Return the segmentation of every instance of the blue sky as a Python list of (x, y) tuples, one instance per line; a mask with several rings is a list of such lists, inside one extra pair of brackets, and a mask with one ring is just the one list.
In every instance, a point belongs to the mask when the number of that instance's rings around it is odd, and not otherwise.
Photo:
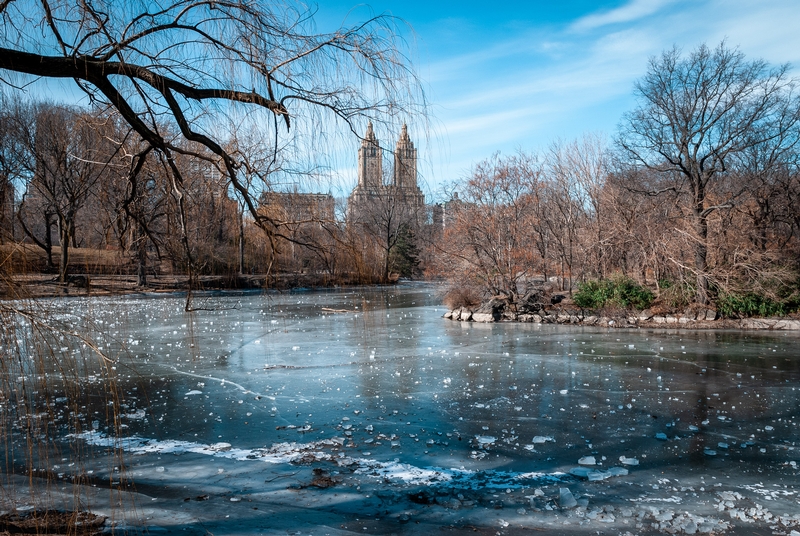
[[(554, 139), (572, 140), (585, 132), (600, 132), (612, 137), (622, 114), (633, 107), (633, 83), (646, 72), (648, 58), (676, 44), (687, 52), (704, 42), (713, 47), (724, 38), (730, 46), (738, 46), (749, 59), (762, 58), (773, 64), (792, 63), (794, 76), (800, 76), (800, 0), (678, 0), (481, 2), (475, 1), (376, 0), (359, 6), (348, 0), (325, 0), (318, 5), (317, 20), (321, 30), (345, 21), (353, 22), (384, 12), (404, 19), (411, 27), (408, 38), (431, 105), (432, 121), (426, 133), (413, 128), (422, 161), (420, 169), (428, 191), (435, 191), (439, 184), (465, 177), (474, 163), (498, 151), (509, 153), (521, 148), (527, 150), (545, 149)], [(390, 147), (394, 140), (383, 140)]]
[[(430, 105), (429, 125), (409, 124), (410, 132), (419, 149), (421, 184), (427, 197), (436, 193), (441, 184), (465, 178), (474, 164), (496, 152), (511, 153), (517, 150), (543, 150), (556, 139), (569, 141), (587, 132), (602, 133), (611, 139), (624, 112), (634, 107), (633, 83), (645, 74), (649, 58), (676, 44), (687, 52), (702, 43), (715, 46), (724, 38), (730, 46), (738, 46), (749, 59), (762, 58), (773, 64), (792, 63), (792, 74), (800, 78), (800, 0), (533, 0), (526, 2), (493, 2), (470, 0), (375, 0), (357, 5), (356, 0), (318, 0), (315, 20), (320, 31), (331, 31), (342, 25), (354, 24), (377, 14), (390, 14), (405, 20), (405, 35)], [(345, 195), (355, 186), (358, 139), (345, 139), (345, 146), (333, 148), (330, 163), (335, 180), (329, 189), (336, 195)], [(67, 90), (54, 83), (55, 93), (77, 93), (73, 84)], [(396, 137), (384, 134), (383, 145), (392, 148)], [(326, 185), (315, 184), (310, 188), (327, 190)]]

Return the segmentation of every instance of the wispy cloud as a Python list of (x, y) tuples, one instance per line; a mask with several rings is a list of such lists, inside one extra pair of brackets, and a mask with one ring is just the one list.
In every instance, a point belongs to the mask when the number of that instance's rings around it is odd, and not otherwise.
[(594, 13), (580, 18), (571, 25), (571, 30), (580, 31), (590, 30), (613, 24), (628, 23), (636, 21), (654, 14), (659, 11), (667, 5), (673, 3), (675, 0), (632, 0), (626, 4), (617, 8), (599, 13)]

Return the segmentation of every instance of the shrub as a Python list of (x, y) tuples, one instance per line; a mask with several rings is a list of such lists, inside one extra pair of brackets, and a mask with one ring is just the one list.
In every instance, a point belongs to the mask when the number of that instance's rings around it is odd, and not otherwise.
[(616, 277), (611, 279), (601, 280), (591, 280), (578, 284), (578, 290), (573, 296), (573, 301), (580, 307), (586, 309), (597, 309), (607, 306), (626, 308), (643, 309), (648, 307), (654, 299), (653, 293), (648, 289), (640, 285), (630, 278), (624, 277)]
[(481, 301), (481, 297), (476, 290), (464, 285), (451, 287), (446, 293), (443, 298), (445, 305), (451, 309), (455, 309), (460, 307), (473, 308), (479, 305)]
[(800, 301), (796, 296), (781, 300), (774, 300), (768, 297), (751, 292), (745, 293), (721, 293), (717, 300), (717, 305), (719, 313), (726, 317), (738, 317), (742, 316), (746, 317), (755, 316), (763, 317), (776, 316), (783, 316), (800, 309)]

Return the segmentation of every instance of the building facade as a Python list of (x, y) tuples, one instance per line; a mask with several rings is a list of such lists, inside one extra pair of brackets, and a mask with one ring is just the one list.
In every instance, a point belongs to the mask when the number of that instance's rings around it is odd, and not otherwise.
[(362, 222), (374, 219), (376, 211), (381, 212), (391, 211), (416, 219), (422, 219), (424, 214), (425, 198), (418, 185), (417, 150), (408, 134), (407, 126), (403, 125), (401, 133), (394, 150), (394, 163), (389, 181), (385, 179), (383, 168), (383, 151), (370, 122), (358, 153), (358, 183), (348, 199), (348, 222)]

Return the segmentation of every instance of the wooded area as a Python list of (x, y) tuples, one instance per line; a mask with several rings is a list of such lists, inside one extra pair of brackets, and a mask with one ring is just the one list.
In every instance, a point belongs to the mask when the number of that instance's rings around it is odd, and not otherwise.
[[(273, 9), (255, 4), (178, 1), (154, 13), (145, 4), (127, 3), (111, 15), (86, 4), (73, 8), (70, 3), (2, 4), (6, 31), (0, 66), (9, 76), (0, 116), (3, 241), (32, 243), (42, 252), (43, 263), (29, 262), (20, 269), (56, 272), (61, 283), (68, 279), (70, 249), (81, 248), (119, 252), (118, 261), (100, 270), (134, 274), (143, 286), (149, 274), (318, 273), (320, 282), (375, 282), (423, 274), (447, 279), (467, 302), (503, 294), (513, 301), (531, 286), (548, 280), (567, 293), (593, 280), (617, 279), (652, 289), (664, 305), (677, 308), (695, 304), (754, 314), (784, 314), (799, 308), (800, 192), (797, 167), (800, 103), (788, 66), (772, 67), (722, 43), (684, 53), (675, 47), (654, 58), (635, 87), (637, 106), (623, 117), (613, 141), (596, 134), (573, 141), (557, 141), (544, 151), (493, 156), (475, 166), (469, 178), (449, 184), (441, 204), (409, 212), (396, 200), (386, 198), (348, 223), (344, 203), (331, 199), (298, 203), (282, 185), (314, 176), (319, 157), (318, 142), (331, 132), (362, 132), (364, 119), (388, 126), (398, 117), (424, 116), (424, 95), (387, 17), (325, 35), (299, 30), (310, 21), (300, 8)], [(94, 104), (84, 108), (28, 99), (8, 89), (27, 75), (74, 79)], [(30, 24), (31, 10), (39, 10), (46, 38), (42, 44)], [(169, 59), (160, 53), (171, 42)]]
[(798, 171), (800, 100), (787, 66), (772, 68), (762, 61), (748, 61), (743, 53), (723, 43), (713, 50), (703, 46), (685, 55), (675, 48), (651, 60), (647, 74), (636, 84), (637, 108), (625, 115), (614, 143), (594, 134), (573, 142), (555, 142), (544, 152), (493, 157), (477, 165), (468, 180), (451, 186), (462, 195), (450, 202), (443, 241), (437, 246), (436, 271), (454, 280), (454, 303), (480, 301), (490, 295), (503, 295), (513, 302), (533, 285), (552, 279), (560, 291), (600, 292), (604, 287), (593, 280), (615, 279), (621, 286), (634, 284), (655, 289), (663, 307), (675, 309), (713, 302), (723, 313), (768, 316), (800, 309), (800, 175)]

